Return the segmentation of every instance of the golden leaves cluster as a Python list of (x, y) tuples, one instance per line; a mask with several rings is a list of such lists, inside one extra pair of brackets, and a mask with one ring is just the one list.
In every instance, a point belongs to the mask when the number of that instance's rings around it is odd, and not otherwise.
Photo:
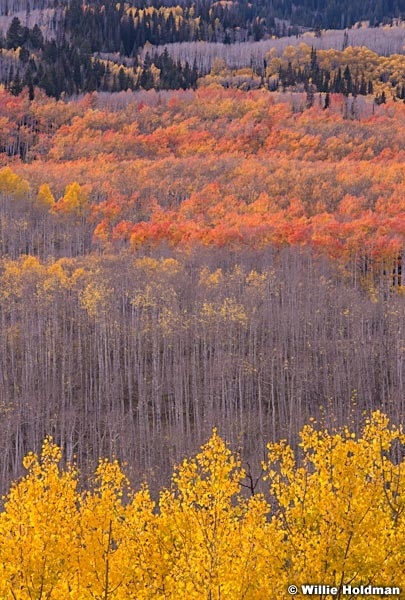
[(40, 456), (30, 452), (23, 461), (28, 474), (12, 486), (0, 515), (0, 597), (6, 599), (138, 599), (277, 599), (286, 597), (286, 585), (321, 581), (337, 587), (347, 584), (404, 585), (405, 495), (404, 460), (394, 456), (405, 440), (401, 429), (390, 425), (386, 416), (376, 411), (366, 423), (360, 436), (346, 428), (334, 433), (307, 425), (301, 433), (300, 460), (285, 441), (268, 444), (268, 459), (263, 465), (268, 492), (246, 498), (240, 493), (246, 476), (240, 461), (215, 431), (195, 458), (185, 460), (175, 470), (170, 488), (162, 490), (158, 502), (154, 503), (145, 484), (137, 493), (131, 488), (117, 460), (100, 460), (91, 485), (86, 492), (79, 491), (76, 470), (72, 465), (60, 466), (62, 451), (50, 438), (45, 439)]

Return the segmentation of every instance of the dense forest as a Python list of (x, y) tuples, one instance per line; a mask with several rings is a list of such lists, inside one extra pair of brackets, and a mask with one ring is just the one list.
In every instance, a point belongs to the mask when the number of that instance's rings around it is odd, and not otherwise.
[[(241, 494), (246, 487), (246, 475), (236, 454), (232, 453), (215, 430), (194, 458), (184, 460), (174, 471), (170, 488), (162, 489), (157, 501), (152, 500), (147, 483), (134, 491), (116, 460), (101, 460), (94, 472), (90, 488), (84, 493), (79, 489), (77, 468), (72, 464), (60, 467), (62, 451), (49, 437), (45, 439), (40, 453), (29, 452), (23, 461), (28, 474), (12, 487), (0, 519), (0, 592), (3, 598), (27, 600), (38, 598), (85, 600), (112, 598), (116, 600), (175, 600), (179, 599), (212, 600), (283, 600), (301, 592), (321, 600), (337, 600), (364, 596), (372, 598), (389, 597), (400, 600), (404, 583), (403, 544), (405, 529), (403, 502), (405, 483), (401, 466), (392, 457), (395, 447), (405, 442), (404, 433), (389, 424), (387, 417), (377, 411), (368, 418), (357, 436), (348, 426), (338, 433), (307, 426), (301, 432), (302, 461), (296, 464), (291, 446), (285, 443), (268, 443), (262, 467), (266, 496), (256, 493), (253, 480), (251, 497)], [(321, 575), (328, 584), (318, 584)]]
[(404, 597), (405, 481), (404, 475), (405, 351), (405, 33), (403, 0), (353, 2), (329, 0), (190, 1), (108, 2), (0, 0), (0, 494), (0, 597), (5, 600), (175, 600), (284, 600), (297, 592), (325, 600), (360, 597)]
[[(147, 2), (140, 0), (134, 0), (125, 4), (136, 11), (152, 9), (151, 15), (157, 9), (179, 7), (188, 18), (199, 20), (206, 26), (225, 31), (229, 29), (244, 29), (256, 34), (273, 33), (278, 20), (294, 26), (308, 27), (312, 29), (319, 27), (324, 29), (350, 27), (360, 21), (369, 21), (372, 26), (389, 21), (393, 18), (402, 18), (405, 13), (405, 4), (403, 0), (360, 0), (355, 3), (344, 0), (338, 3), (334, 0), (269, 0), (262, 0), (252, 3), (242, 0), (231, 2), (213, 2), (209, 0), (151, 0)], [(0, 15), (7, 15), (20, 12), (58, 7), (66, 8), (73, 13), (83, 4), (75, 0), (68, 1), (64, 0), (33, 0), (28, 4), (27, 0), (0, 0)], [(90, 7), (95, 14), (103, 13), (102, 6), (110, 17), (124, 10), (124, 3), (115, 4), (112, 2), (83, 2), (84, 6)], [(113, 27), (116, 21), (112, 17), (111, 24)], [(111, 40), (106, 36), (107, 43)], [(169, 40), (159, 40), (164, 42)]]
[[(0, 81), (16, 96), (26, 87), (33, 99), (36, 87), (40, 87), (50, 96), (59, 98), (63, 95), (71, 96), (81, 92), (147, 89), (196, 89), (198, 78), (205, 77), (211, 68), (191, 55), (175, 60), (171, 47), (188, 43), (227, 46), (245, 44), (244, 58), (239, 67), (252, 69), (247, 85), (275, 88), (279, 86), (302, 84), (320, 91), (373, 94), (373, 89), (362, 70), (366, 68), (366, 62), (351, 76), (358, 80), (356, 85), (341, 85), (347, 64), (340, 65), (340, 79), (328, 70), (316, 70), (313, 58), (302, 65), (299, 73), (280, 73), (279, 81), (269, 81), (265, 55), (259, 62), (252, 57), (253, 45), (261, 40), (271, 41), (282, 36), (300, 36), (310, 27), (315, 30), (316, 37), (323, 37), (326, 28), (350, 27), (364, 19), (372, 25), (394, 25), (401, 30), (405, 5), (400, 2), (371, 2), (348, 7), (326, 2), (293, 4), (289, 2), (202, 2), (176, 5), (155, 3), (150, 5), (107, 2), (101, 3), (83, 3), (78, 0), (50, 8), (25, 6), (23, 12), (16, 12), (21, 6), (11, 4), (3, 7), (4, 16), (0, 18)], [(353, 43), (346, 28), (341, 51)], [(403, 76), (398, 80), (399, 90), (397, 96), (403, 99)], [(232, 85), (238, 86), (238, 78), (232, 78)], [(261, 78), (255, 83), (255, 75)], [(403, 42), (399, 51), (403, 53)], [(371, 27), (369, 37), (373, 37)]]
[(19, 474), (23, 455), (51, 433), (70, 459), (76, 454), (84, 474), (101, 455), (114, 455), (127, 462), (133, 482), (147, 472), (152, 486), (167, 480), (173, 464), (206, 440), (215, 425), (252, 465), (263, 455), (265, 442), (285, 435), (294, 446), (299, 430), (311, 416), (330, 426), (351, 423), (359, 428), (365, 411), (381, 408), (397, 423), (404, 419), (404, 304), (402, 263), (405, 243), (404, 170), (405, 104), (392, 101), (378, 105), (372, 99), (334, 94), (315, 94), (308, 106), (308, 93), (243, 92), (214, 84), (196, 91), (94, 93), (68, 103), (39, 95), (35, 100), (1, 91), (0, 190), (1, 310), (1, 470), (3, 482)]

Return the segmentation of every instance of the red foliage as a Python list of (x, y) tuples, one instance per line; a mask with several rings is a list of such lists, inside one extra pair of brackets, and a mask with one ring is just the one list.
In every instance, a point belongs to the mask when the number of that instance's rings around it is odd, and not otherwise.
[[(239, 90), (225, 90), (215, 87), (187, 93), (173, 93), (157, 101), (156, 94), (143, 95), (144, 101), (127, 103), (120, 109), (98, 99), (96, 93), (68, 104), (41, 96), (32, 103), (0, 89), (0, 161), (7, 163), (14, 160), (13, 169), (28, 181), (35, 192), (44, 181), (49, 184), (58, 202), (53, 213), (63, 212), (65, 221), (79, 216), (94, 226), (94, 244), (120, 243), (136, 248), (146, 244), (239, 246), (292, 245), (311, 246), (332, 257), (346, 261), (351, 257), (365, 254), (385, 260), (404, 251), (405, 237), (405, 106), (393, 103), (352, 120), (345, 113), (345, 99), (332, 96), (333, 110), (324, 111), (318, 108), (296, 113), (284, 97), (263, 91), (245, 93)], [(28, 160), (24, 163), (10, 158), (4, 151), (18, 138), (28, 145)], [(69, 188), (73, 181), (85, 191), (84, 195)], [(18, 129), (20, 123), (31, 123), (31, 130)]]

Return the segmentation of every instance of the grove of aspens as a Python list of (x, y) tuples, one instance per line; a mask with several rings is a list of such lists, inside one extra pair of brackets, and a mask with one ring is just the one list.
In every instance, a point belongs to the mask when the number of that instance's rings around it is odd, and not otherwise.
[(0, 600), (280, 600), (308, 596), (318, 600), (405, 599), (405, 273), (405, 1), (265, 0), (132, 0), (115, 3), (110, 0), (0, 0), (0, 494)]

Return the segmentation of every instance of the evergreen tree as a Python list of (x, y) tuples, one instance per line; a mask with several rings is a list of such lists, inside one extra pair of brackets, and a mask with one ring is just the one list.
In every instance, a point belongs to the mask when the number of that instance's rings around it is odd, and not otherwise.
[(30, 101), (34, 100), (35, 96), (35, 94), (33, 82), (33, 77), (32, 72), (30, 66), (29, 66), (25, 74), (23, 82), (24, 84), (28, 89), (28, 93), (29, 99)]
[(18, 70), (13, 80), (10, 85), (9, 90), (13, 95), (18, 96), (21, 92), (23, 88), (23, 86), (19, 75), (19, 71)]
[(19, 59), (22, 63), (26, 63), (28, 62), (30, 57), (30, 53), (28, 49), (24, 46), (20, 48), (19, 55)]
[(132, 15), (128, 16), (125, 15), (121, 20), (120, 27), (120, 35), (123, 47), (124, 52), (126, 56), (130, 56), (134, 49), (136, 36), (135, 31), (134, 21)]
[(140, 77), (139, 84), (143, 89), (148, 90), (153, 88), (154, 84), (153, 76), (151, 72), (150, 68), (146, 68), (144, 67), (143, 69)]
[(342, 92), (346, 95), (348, 95), (352, 93), (353, 86), (352, 81), (351, 73), (348, 65), (347, 64), (343, 73), (343, 85)]
[(367, 95), (367, 85), (363, 75), (360, 83), (359, 90), (359, 94), (362, 95)]
[(16, 17), (14, 17), (7, 32), (6, 39), (6, 47), (9, 49), (16, 49), (24, 44), (27, 39), (28, 32), (27, 28), (22, 26), (20, 20)]
[(41, 30), (37, 24), (36, 23), (31, 31), (30, 29), (29, 36), (29, 40), (31, 45), (33, 49), (41, 49), (43, 48), (44, 40), (43, 35)]
[(126, 91), (128, 88), (128, 80), (123, 67), (121, 67), (118, 74), (118, 80), (119, 90), (122, 91)]

